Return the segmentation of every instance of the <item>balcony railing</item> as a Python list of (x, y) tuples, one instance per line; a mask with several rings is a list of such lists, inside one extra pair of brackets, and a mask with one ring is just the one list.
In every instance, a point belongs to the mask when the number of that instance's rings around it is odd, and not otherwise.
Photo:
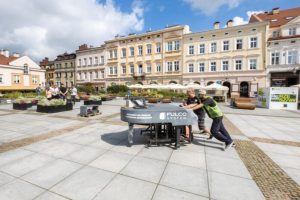
[(136, 72), (132, 74), (134, 78), (135, 77), (142, 77), (146, 76), (146, 73), (144, 72), (140, 73)]

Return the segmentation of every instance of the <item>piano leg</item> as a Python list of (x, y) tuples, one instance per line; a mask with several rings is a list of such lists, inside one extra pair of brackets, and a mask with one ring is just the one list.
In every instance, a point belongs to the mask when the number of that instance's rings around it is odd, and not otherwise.
[(180, 141), (181, 129), (178, 127), (175, 128), (176, 132), (176, 139), (175, 146), (176, 150), (178, 148), (180, 148)]
[(133, 143), (133, 138), (134, 124), (128, 123), (129, 128), (128, 129), (128, 146), (131, 147)]

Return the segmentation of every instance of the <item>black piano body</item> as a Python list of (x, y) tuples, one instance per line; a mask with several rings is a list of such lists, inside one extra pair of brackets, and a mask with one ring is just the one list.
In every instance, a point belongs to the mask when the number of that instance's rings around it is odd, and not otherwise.
[(165, 104), (149, 104), (144, 108), (122, 107), (121, 110), (121, 120), (128, 123), (129, 127), (128, 132), (128, 143), (130, 147), (133, 143), (133, 131), (134, 125), (145, 125), (149, 127), (145, 130), (142, 131), (150, 133), (149, 144), (161, 142), (166, 142), (175, 143), (175, 147), (178, 148), (180, 147), (180, 141), (179, 143), (180, 135), (185, 131), (185, 127), (191, 125), (197, 121), (197, 117), (192, 110), (188, 110), (178, 106), (179, 105)]

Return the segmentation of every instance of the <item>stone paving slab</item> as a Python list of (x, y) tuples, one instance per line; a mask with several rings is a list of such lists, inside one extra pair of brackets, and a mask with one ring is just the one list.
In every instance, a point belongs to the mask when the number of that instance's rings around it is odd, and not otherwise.
[(130, 200), (136, 199), (141, 200), (150, 200), (152, 197), (155, 190), (156, 186), (155, 184), (140, 180), (120, 175), (117, 175), (108, 186), (103, 189), (96, 197), (94, 200)]

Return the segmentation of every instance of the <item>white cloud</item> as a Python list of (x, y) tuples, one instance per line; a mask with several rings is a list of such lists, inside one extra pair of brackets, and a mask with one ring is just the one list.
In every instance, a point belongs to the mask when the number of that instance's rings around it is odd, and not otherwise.
[(247, 24), (251, 16), (251, 15), (261, 13), (264, 11), (247, 11), (247, 19), (245, 19), (242, 17), (237, 16), (233, 18), (233, 22), (234, 26), (243, 25), (243, 24)]
[(185, 2), (189, 4), (193, 10), (199, 11), (203, 13), (208, 16), (210, 16), (214, 14), (218, 11), (220, 7), (225, 6), (226, 6), (230, 9), (234, 8), (239, 6), (240, 2), (244, 0), (209, 0), (211, 1), (203, 0), (182, 0)]
[(78, 48), (79, 45), (83, 43), (91, 44), (98, 47), (104, 40), (112, 39), (116, 34), (126, 34), (130, 32), (141, 31), (144, 26), (144, 21), (143, 16), (144, 10), (140, 0), (135, 0), (131, 6), (131, 12), (124, 12), (120, 10), (113, 0), (108, 0), (102, 4), (96, 0), (49, 0), (45, 1), (37, 0), (11, 0), (9, 1), (0, 1), (0, 48), (4, 48), (24, 54), (28, 55), (38, 60), (46, 56), (53, 58), (57, 55), (66, 51), (71, 52)]

